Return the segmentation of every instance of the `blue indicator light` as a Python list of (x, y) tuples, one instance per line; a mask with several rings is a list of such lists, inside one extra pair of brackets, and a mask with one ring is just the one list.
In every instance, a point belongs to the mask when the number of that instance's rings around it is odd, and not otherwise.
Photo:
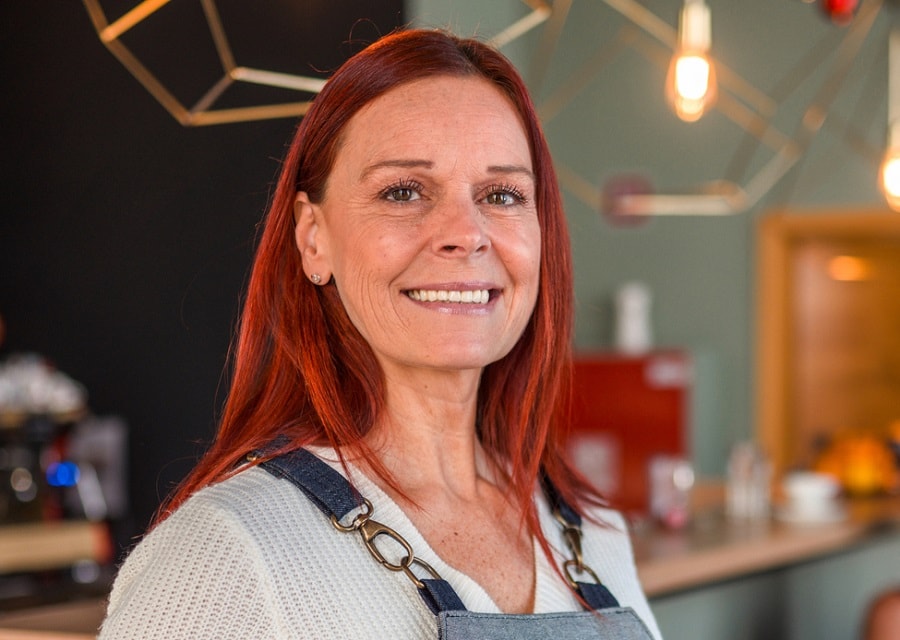
[(76, 485), (79, 479), (80, 471), (77, 465), (73, 462), (67, 461), (52, 463), (47, 470), (47, 481), (50, 486), (57, 487), (70, 487)]

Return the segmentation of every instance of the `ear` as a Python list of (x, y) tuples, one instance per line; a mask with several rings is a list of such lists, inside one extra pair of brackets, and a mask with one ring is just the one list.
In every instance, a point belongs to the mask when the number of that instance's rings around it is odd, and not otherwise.
[(309, 279), (316, 273), (320, 278), (322, 283), (327, 283), (332, 275), (330, 256), (328, 249), (327, 234), (322, 225), (322, 213), (319, 206), (311, 202), (306, 192), (299, 191), (296, 196), (294, 205), (295, 239), (297, 247), (301, 254), (304, 272)]

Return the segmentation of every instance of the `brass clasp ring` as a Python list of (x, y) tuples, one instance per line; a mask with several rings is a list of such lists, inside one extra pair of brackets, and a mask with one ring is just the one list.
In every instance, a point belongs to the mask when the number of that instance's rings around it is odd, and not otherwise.
[(592, 579), (595, 584), (602, 584), (599, 578), (593, 570), (588, 566), (582, 563), (578, 563), (573, 559), (564, 561), (563, 565), (563, 569), (565, 576), (569, 583), (574, 589), (578, 590), (578, 585), (572, 574), (571, 569), (574, 568), (576, 574), (586, 574)]

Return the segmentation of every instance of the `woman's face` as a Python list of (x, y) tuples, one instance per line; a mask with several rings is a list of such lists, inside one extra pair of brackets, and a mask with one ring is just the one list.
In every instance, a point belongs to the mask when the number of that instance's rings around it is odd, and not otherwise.
[(412, 369), (477, 370), (505, 356), (519, 339), (531, 315), (538, 291), (541, 238), (535, 202), (535, 181), (528, 144), (519, 116), (506, 96), (483, 78), (446, 76), (420, 80), (395, 88), (362, 108), (348, 123), (321, 203), (311, 204), (304, 193), (298, 193), (296, 237), (307, 275), (317, 273), (326, 281), (332, 275), (349, 317), (373, 349), (387, 375)]

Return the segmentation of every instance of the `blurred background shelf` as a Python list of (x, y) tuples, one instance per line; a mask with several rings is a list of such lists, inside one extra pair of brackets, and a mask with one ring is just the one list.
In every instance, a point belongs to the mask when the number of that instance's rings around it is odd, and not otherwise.
[(0, 614), (0, 640), (84, 640), (95, 638), (106, 609), (106, 599), (96, 598), (14, 612)]
[(68, 567), (84, 562), (104, 564), (111, 560), (112, 546), (106, 524), (83, 521), (59, 521), (55, 522), (36, 522), (0, 525), (0, 574), (41, 571)]

